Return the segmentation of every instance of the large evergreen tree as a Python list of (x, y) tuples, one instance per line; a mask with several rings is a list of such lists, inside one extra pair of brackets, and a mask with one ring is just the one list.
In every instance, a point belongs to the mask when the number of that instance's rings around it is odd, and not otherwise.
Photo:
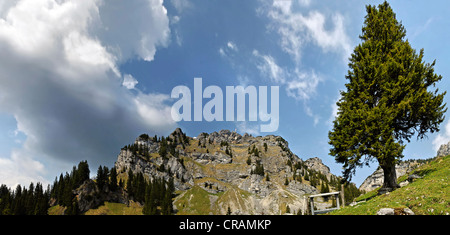
[(357, 46), (351, 56), (347, 77), (346, 91), (341, 91), (341, 99), (337, 102), (338, 108), (338, 115), (333, 124), (333, 129), (329, 133), (330, 153), (338, 163), (344, 163), (344, 177), (348, 181), (355, 172), (355, 168), (376, 159), (384, 172), (384, 178), (383, 191), (390, 191), (398, 187), (395, 169), (396, 162), (403, 157), (404, 141), (409, 141), (414, 135), (419, 139), (425, 138), (427, 132), (439, 131), (439, 125), (444, 119), (444, 114), (446, 110), (443, 100), (445, 92), (439, 93), (435, 85), (443, 78), (434, 72), (435, 61), (430, 64), (423, 61), (424, 51), (416, 52), (405, 38), (406, 34), (405, 28), (396, 18), (395, 13), (386, 1), (377, 7), (370, 5), (366, 7), (367, 13), (360, 38), (363, 42)]

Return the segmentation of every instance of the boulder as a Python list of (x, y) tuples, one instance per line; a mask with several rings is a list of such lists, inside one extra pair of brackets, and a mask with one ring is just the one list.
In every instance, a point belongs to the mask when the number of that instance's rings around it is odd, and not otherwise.
[(392, 208), (382, 208), (378, 211), (377, 211), (376, 215), (394, 215), (394, 209)]
[(83, 213), (91, 209), (96, 208), (103, 204), (105, 201), (126, 204), (128, 205), (128, 195), (123, 189), (119, 187), (115, 191), (111, 191), (106, 185), (103, 189), (99, 189), (97, 185), (93, 180), (89, 179), (84, 182), (80, 187), (73, 191), (76, 196), (77, 194), (78, 205), (80, 212)]
[(415, 215), (415, 214), (411, 209), (407, 208), (381, 208), (377, 213), (377, 215)]
[[(384, 175), (383, 170), (379, 166), (376, 171), (375, 171), (365, 179), (363, 183), (360, 185), (359, 190), (363, 191), (368, 192), (375, 190), (377, 188), (382, 186), (384, 182)], [(407, 174), (411, 172), (419, 166), (422, 164), (416, 161), (400, 161), (396, 166), (396, 172), (397, 178)]]
[(450, 141), (449, 143), (441, 145), (437, 152), (437, 157), (440, 157), (450, 155)]

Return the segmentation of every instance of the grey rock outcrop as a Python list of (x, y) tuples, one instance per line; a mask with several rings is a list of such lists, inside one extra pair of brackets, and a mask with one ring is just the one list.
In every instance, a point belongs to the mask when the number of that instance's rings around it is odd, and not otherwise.
[(330, 180), (331, 175), (330, 168), (327, 166), (323, 164), (321, 159), (317, 157), (312, 158), (308, 159), (304, 162), (306, 166), (308, 166), (309, 169), (312, 169), (323, 174), (324, 175)]
[(78, 203), (78, 207), (81, 213), (88, 211), (90, 209), (96, 208), (104, 203), (105, 201), (126, 204), (128, 204), (128, 196), (126, 192), (122, 188), (118, 188), (114, 191), (109, 190), (108, 186), (103, 188), (104, 189), (99, 189), (97, 185), (94, 181), (89, 179), (84, 182), (78, 189), (74, 190), (74, 194), (77, 195)]
[(438, 150), (437, 153), (437, 157), (440, 157), (450, 155), (450, 141), (449, 143), (441, 145)]
[(392, 208), (381, 208), (381, 209), (377, 211), (376, 215), (415, 215), (415, 214), (411, 209), (407, 208), (400, 208), (396, 209)]
[(232, 160), (232, 158), (230, 156), (220, 152), (215, 152), (214, 154), (204, 153), (195, 153), (191, 154), (192, 158), (196, 161), (202, 164), (208, 164), (212, 163), (221, 164), (226, 164), (231, 162)]
[(382, 208), (378, 211), (377, 211), (376, 215), (394, 215), (394, 209), (392, 208)]
[[(369, 192), (376, 189), (377, 188), (382, 186), (384, 182), (384, 175), (383, 171), (379, 166), (371, 175), (366, 178), (359, 188), (359, 190), (364, 190), (365, 192)], [(396, 172), (397, 178), (402, 176), (411, 172), (415, 169), (422, 164), (422, 163), (412, 160), (408, 160), (410, 161), (402, 161), (396, 165)]]
[[(131, 150), (127, 149), (128, 150), (123, 150), (119, 153), (118, 158), (115, 164), (115, 167), (118, 173), (128, 173), (129, 169), (133, 174), (142, 173), (148, 176), (153, 180), (158, 178), (162, 178), (167, 181), (172, 176), (170, 175), (175, 175), (174, 180), (175, 190), (185, 190), (190, 188), (189, 183), (193, 186), (193, 175), (188, 172), (180, 161), (179, 159), (173, 158), (164, 159), (162, 158), (154, 158), (149, 161), (133, 153)], [(160, 167), (163, 166), (164, 170)]]
[[(117, 158), (115, 167), (119, 175), (123, 175), (130, 171), (135, 174), (142, 173), (150, 180), (161, 178), (167, 180), (173, 177), (175, 189), (179, 194), (174, 200), (174, 205), (179, 210), (186, 210), (186, 213), (193, 213), (187, 208), (196, 207), (188, 203), (197, 200), (191, 199), (199, 194), (203, 195), (202, 200), (209, 198), (210, 213), (219, 214), (225, 214), (229, 206), (234, 214), (282, 214), (288, 205), (292, 212), (307, 211), (306, 195), (319, 193), (319, 190), (306, 180), (302, 181), (293, 178), (304, 176), (306, 169), (322, 173), (329, 179), (332, 175), (329, 168), (323, 164), (319, 158), (314, 158), (304, 161), (290, 151), (287, 141), (281, 137), (272, 135), (255, 137), (248, 134), (241, 135), (234, 131), (224, 130), (211, 133), (202, 133), (193, 138), (187, 136), (178, 128), (164, 140), (167, 144), (167, 153), (164, 157), (159, 154), (162, 149), (161, 140), (143, 135), (137, 138), (133, 146), (122, 149)], [(140, 146), (137, 151), (135, 146)], [(198, 190), (204, 190), (201, 194)]]

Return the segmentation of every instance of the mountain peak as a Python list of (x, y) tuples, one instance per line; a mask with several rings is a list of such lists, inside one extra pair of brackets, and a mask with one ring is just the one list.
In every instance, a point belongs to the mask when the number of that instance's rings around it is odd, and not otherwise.
[[(306, 213), (308, 205), (305, 195), (320, 193), (322, 185), (329, 185), (337, 191), (337, 177), (331, 174), (328, 167), (324, 165), (318, 157), (304, 161), (291, 152), (288, 146), (288, 142), (281, 137), (272, 135), (254, 137), (247, 134), (241, 135), (234, 131), (225, 130), (209, 133), (202, 133), (195, 137), (188, 137), (179, 127), (167, 137), (151, 138), (146, 142), (145, 136), (140, 137), (137, 145), (122, 149), (115, 164), (119, 176), (125, 180), (127, 172), (131, 171), (135, 174), (143, 174), (151, 181), (162, 179), (166, 181), (172, 180), (177, 193), (173, 202), (178, 214), (225, 214), (229, 207), (233, 214), (275, 214), (286, 213), (288, 207), (291, 213)], [(318, 206), (331, 206), (331, 202), (324, 202)]]

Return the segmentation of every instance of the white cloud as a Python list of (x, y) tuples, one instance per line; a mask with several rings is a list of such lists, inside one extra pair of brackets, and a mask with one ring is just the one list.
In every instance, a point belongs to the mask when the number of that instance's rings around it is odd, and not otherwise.
[(432, 142), (433, 146), (433, 150), (434, 149), (436, 153), (437, 151), (441, 145), (446, 144), (450, 142), (450, 121), (447, 121), (446, 126), (445, 124), (445, 129), (438, 134)]
[(337, 97), (330, 106), (331, 109), (331, 113), (329, 119), (328, 118), (328, 123), (331, 129), (333, 126), (333, 122), (336, 118), (338, 114), (338, 108), (337, 102), (341, 99), (341, 95), (339, 92), (339, 95)]
[(258, 124), (252, 124), (246, 121), (242, 121), (244, 122), (235, 122), (236, 127), (238, 132), (243, 134), (247, 133), (254, 136), (259, 136), (260, 134), (259, 129), (260, 131), (260, 125)]
[(106, 44), (107, 48), (114, 52), (120, 61), (124, 61), (135, 55), (147, 61), (152, 61), (156, 52), (156, 48), (160, 46), (164, 47), (168, 45), (170, 37), (169, 19), (167, 16), (167, 11), (163, 4), (163, 0), (135, 0), (131, 1), (113, 0), (103, 0), (98, 7), (98, 14), (100, 18), (100, 25), (90, 24), (102, 42)]
[(231, 41), (230, 40), (227, 44), (227, 47), (234, 51), (238, 51), (238, 49), (236, 45), (236, 44)]
[(45, 185), (51, 183), (41, 176), (46, 173), (45, 168), (43, 164), (37, 161), (32, 159), (25, 151), (21, 150), (13, 150), (10, 158), (0, 158), (0, 175), (1, 183), (6, 185), (14, 189), (18, 184), (24, 186), (28, 186), (32, 182), (36, 183), (39, 182)]
[(296, 66), (293, 70), (285, 67), (280, 67), (272, 56), (268, 55), (264, 55), (255, 50), (254, 49), (253, 54), (257, 59), (257, 67), (262, 75), (271, 79), (271, 81), (277, 84), (284, 86), (286, 90), (287, 95), (297, 100), (307, 101), (316, 93), (317, 87), (321, 79), (314, 71), (309, 72), (301, 71)]
[(192, 3), (188, 0), (171, 0), (171, 3), (177, 11), (179, 13), (181, 13), (187, 9), (191, 8), (192, 7)]
[[(289, 55), (293, 62), (293, 66), (289, 67), (280, 66), (272, 56), (263, 54), (256, 50), (253, 51), (253, 55), (257, 58), (257, 67), (263, 76), (270, 78), (272, 82), (284, 86), (287, 95), (303, 103), (305, 114), (313, 119), (314, 125), (318, 124), (321, 118), (318, 114), (314, 113), (308, 101), (316, 95), (319, 84), (323, 81), (322, 77), (312, 69), (305, 68), (302, 62), (302, 54), (305, 48), (315, 44), (323, 53), (335, 53), (342, 56), (344, 63), (351, 52), (350, 42), (345, 31), (345, 24), (344, 17), (338, 13), (328, 16), (316, 10), (311, 10), (307, 9), (307, 14), (301, 12), (297, 9), (310, 7), (312, 1), (308, 0), (289, 1), (275, 0), (270, 5), (263, 1), (261, 8), (257, 9), (257, 13), (261, 15), (265, 14), (270, 20), (268, 30), (277, 32), (279, 36), (279, 41), (281, 49)], [(327, 21), (331, 21), (330, 25)]]
[[(233, 42), (232, 41), (228, 41), (224, 47), (220, 47), (218, 51), (221, 56), (228, 59), (234, 57), (236, 54), (237, 56), (238, 49), (237, 45)], [(234, 61), (229, 61), (232, 62)]]
[(299, 1), (300, 5), (305, 6), (309, 6), (311, 4), (311, 0), (299, 0), (298, 3)]
[(309, 100), (316, 94), (317, 88), (322, 79), (313, 71), (308, 72), (302, 71), (297, 67), (290, 69), (286, 67), (282, 67), (278, 65), (273, 57), (269, 55), (264, 55), (255, 50), (254, 49), (253, 54), (257, 60), (257, 67), (263, 77), (266, 77), (276, 84), (284, 87), (288, 96), (293, 98), (297, 101), (302, 101), (305, 113), (305, 114), (313, 119), (314, 126), (318, 125), (320, 118), (320, 116), (314, 113), (308, 103)]
[(163, 94), (145, 94), (141, 93), (133, 100), (137, 108), (137, 111), (143, 123), (147, 124), (147, 126), (151, 127), (153, 131), (162, 132), (173, 129), (175, 122), (172, 118), (171, 113), (171, 106), (166, 105), (166, 102), (170, 99), (169, 95)]
[(135, 89), (135, 87), (138, 83), (138, 82), (133, 76), (129, 74), (126, 74), (122, 77), (124, 77), (122, 85), (126, 87), (128, 89)]
[(291, 0), (285, 1), (287, 0), (274, 0), (273, 3), (273, 7), (278, 9), (285, 14), (289, 14), (291, 12), (292, 2)]
[(246, 87), (250, 85), (250, 81), (251, 81), (249, 77), (244, 75), (237, 75), (237, 79), (239, 83), (240, 86)]
[[(175, 124), (166, 111), (169, 107), (166, 103), (168, 97), (155, 94), (145, 94), (140, 91), (132, 92), (128, 88), (134, 88), (137, 82), (130, 74), (122, 77), (119, 67), (121, 63), (132, 58), (138, 58), (149, 61), (153, 60), (157, 48), (168, 45), (170, 32), (167, 14), (161, 0), (135, 0), (131, 1), (107, 0), (80, 1), (74, 0), (21, 0), (8, 4), (0, 3), (0, 50), (4, 56), (0, 57), (0, 111), (14, 116), (17, 122), (17, 130), (23, 133), (26, 137), (22, 148), (12, 153), (10, 157), (0, 156), (0, 182), (11, 182), (29, 179), (41, 180), (43, 175), (51, 169), (53, 162), (68, 162), (72, 165), (87, 159), (92, 167), (113, 162), (117, 149), (136, 137), (140, 133), (148, 131), (155, 133), (162, 134), (173, 129)], [(20, 171), (28, 166), (36, 170)], [(28, 165), (20, 165), (22, 161)]]
[[(325, 15), (317, 11), (310, 11), (307, 15), (302, 13), (293, 11), (291, 1), (274, 1), (272, 7), (267, 10), (268, 17), (272, 20), (271, 29), (277, 31), (280, 36), (280, 43), (282, 50), (289, 54), (294, 58), (296, 62), (300, 62), (302, 49), (307, 43), (311, 42), (322, 48), (325, 52), (330, 51), (342, 54), (344, 62), (351, 53), (351, 48), (349, 39), (345, 32), (344, 19), (342, 15), (338, 13), (333, 14), (330, 20), (334, 26), (332, 30), (327, 30), (325, 26), (327, 20)], [(301, 1), (301, 5), (309, 5), (309, 1)]]
[(221, 56), (225, 57), (226, 56), (225, 52), (223, 48), (219, 48), (219, 50), (218, 51)]
[(316, 93), (317, 87), (321, 79), (314, 71), (309, 72), (300, 71), (297, 67), (293, 73), (291, 80), (287, 82), (287, 92), (288, 96), (301, 100), (307, 100)]
[(431, 24), (432, 26), (433, 21), (435, 21), (434, 17), (430, 17), (423, 25), (420, 25), (414, 29), (411, 30), (411, 36), (409, 36), (410, 39), (414, 39), (418, 36), (424, 32), (426, 32), (429, 28)]
[(286, 69), (281, 68), (275, 61), (275, 60), (272, 56), (268, 55), (264, 55), (260, 54), (257, 50), (253, 50), (253, 55), (260, 61), (257, 65), (257, 67), (260, 71), (263, 74), (267, 76), (274, 82), (284, 84), (286, 83), (286, 77), (290, 75), (287, 73)]

